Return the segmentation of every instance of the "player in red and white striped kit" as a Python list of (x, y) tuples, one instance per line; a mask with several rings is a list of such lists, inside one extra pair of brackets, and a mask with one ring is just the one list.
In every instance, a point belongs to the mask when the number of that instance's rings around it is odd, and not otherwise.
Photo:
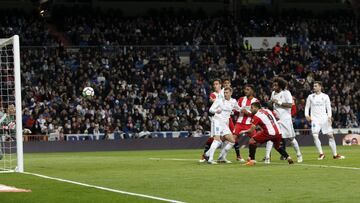
[[(242, 132), (251, 128), (252, 124), (251, 125), (252, 116), (253, 116), (250, 110), (251, 106), (251, 104), (255, 102), (259, 102), (257, 98), (254, 97), (254, 89), (253, 85), (249, 84), (246, 84), (244, 88), (244, 92), (245, 96), (238, 99), (238, 103), (239, 107), (243, 107), (244, 109), (240, 112), (239, 116), (235, 125), (235, 128), (233, 132), (237, 137), (234, 147), (236, 152), (237, 158), (237, 160), (241, 162), (245, 162), (245, 160), (241, 157), (240, 153), (239, 144), (239, 137)], [(247, 136), (252, 137), (256, 132), (255, 131), (252, 133)]]
[(250, 160), (245, 164), (251, 166), (255, 164), (255, 156), (257, 144), (262, 144), (268, 141), (272, 141), (274, 144), (274, 148), (287, 160), (289, 164), (293, 164), (294, 162), (285, 150), (285, 149), (281, 148), (280, 145), (282, 139), (280, 127), (274, 115), (270, 110), (261, 108), (261, 104), (259, 102), (255, 102), (251, 104), (251, 111), (253, 115), (251, 128), (242, 132), (247, 133), (251, 133), (255, 131), (256, 126), (260, 126), (262, 130), (258, 132), (252, 137), (251, 137), (249, 142)]

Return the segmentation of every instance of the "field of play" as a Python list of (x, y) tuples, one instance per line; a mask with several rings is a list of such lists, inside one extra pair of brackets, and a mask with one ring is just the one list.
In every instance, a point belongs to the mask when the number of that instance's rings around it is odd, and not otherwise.
[[(268, 165), (263, 164), (261, 160), (264, 154), (264, 148), (258, 148), (257, 157), (258, 162), (254, 167), (245, 166), (235, 161), (235, 154), (231, 152), (227, 157), (234, 163), (213, 165), (197, 162), (202, 150), (176, 150), (142, 151), (105, 152), (71, 153), (25, 154), (25, 174), (14, 173), (0, 174), (0, 184), (20, 188), (32, 190), (28, 193), (0, 193), (0, 203), (19, 202), (33, 203), (80, 202), (211, 202), (360, 202), (360, 146), (339, 147), (338, 152), (346, 156), (346, 160), (333, 160), (329, 148), (324, 148), (327, 156), (323, 161), (318, 161), (315, 147), (303, 147), (304, 162), (300, 164), (288, 165), (286, 161), (280, 161), (278, 155), (274, 150), (272, 163)], [(288, 148), (289, 153), (294, 156), (293, 148)], [(247, 149), (243, 149), (242, 154), (247, 154)]]

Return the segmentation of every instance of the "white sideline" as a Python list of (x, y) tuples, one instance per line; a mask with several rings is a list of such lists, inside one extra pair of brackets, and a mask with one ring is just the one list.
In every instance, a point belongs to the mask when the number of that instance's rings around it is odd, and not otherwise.
[[(312, 164), (296, 163), (293, 165), (298, 166), (307, 166), (311, 167), (328, 168), (344, 169), (353, 170), (360, 170), (360, 168), (355, 167), (339, 166), (324, 165)], [(197, 159), (188, 159), (170, 158), (149, 158), (149, 160), (157, 160), (174, 161), (197, 161)], [(277, 163), (272, 163), (269, 165), (273, 164), (280, 165), (289, 165), (286, 163), (287, 164)], [(264, 163), (262, 162), (257, 162), (262, 164)]]
[(94, 185), (87, 184), (69, 180), (53, 177), (43, 175), (29, 172), (21, 172), (24, 174), (31, 175), (47, 179), (54, 180), (58, 181), (63, 182), (69, 183), (86, 187), (93, 188), (106, 191), (123, 194), (134, 196), (135, 196), (162, 201), (174, 203), (185, 203), (185, 202), (174, 200), (158, 197), (142, 194), (129, 192), (125, 191), (108, 188)]

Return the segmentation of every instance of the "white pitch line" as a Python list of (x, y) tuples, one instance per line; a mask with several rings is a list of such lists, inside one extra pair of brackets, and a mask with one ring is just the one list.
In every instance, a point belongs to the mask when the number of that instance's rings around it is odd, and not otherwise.
[(354, 170), (360, 170), (360, 168), (355, 167), (339, 166), (323, 165), (311, 164), (307, 164), (295, 163), (295, 165), (306, 166), (318, 167), (331, 168), (343, 169)]
[[(360, 170), (360, 168), (355, 167), (339, 166), (326, 165), (310, 164), (298, 163), (294, 163), (295, 166), (307, 166), (311, 167), (328, 168), (344, 169), (353, 170)], [(197, 161), (197, 159), (188, 159), (170, 158), (148, 158), (151, 160), (157, 160), (174, 161)], [(287, 165), (289, 164), (277, 163), (272, 163), (269, 165), (273, 164), (280, 165)], [(257, 163), (264, 164), (263, 162), (259, 162)]]
[(198, 159), (189, 159), (175, 158), (148, 158), (151, 160), (160, 160), (175, 161), (198, 161)]
[(185, 202), (174, 200), (158, 197), (142, 194), (130, 192), (119, 190), (109, 188), (93, 185), (87, 184), (69, 180), (53, 177), (43, 175), (34, 173), (27, 172), (23, 172), (23, 174), (31, 175), (47, 179), (54, 180), (58, 181), (63, 182), (69, 183), (86, 187), (93, 188), (106, 191), (123, 194), (134, 196), (135, 196), (162, 201), (174, 203), (185, 203)]

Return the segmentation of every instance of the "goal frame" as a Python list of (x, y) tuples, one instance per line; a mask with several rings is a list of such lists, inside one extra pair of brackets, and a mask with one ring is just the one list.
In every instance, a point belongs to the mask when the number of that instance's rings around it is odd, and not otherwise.
[(10, 44), (13, 44), (13, 52), (14, 72), (15, 94), (15, 98), (16, 120), (15, 119), (16, 126), (16, 149), (17, 161), (17, 165), (14, 170), (8, 172), (24, 172), (24, 168), (23, 149), (22, 115), (22, 111), (21, 86), (21, 81), (20, 58), (20, 47), (19, 36), (15, 35), (9, 38), (1, 38), (0, 41), (0, 48), (1, 48)]

